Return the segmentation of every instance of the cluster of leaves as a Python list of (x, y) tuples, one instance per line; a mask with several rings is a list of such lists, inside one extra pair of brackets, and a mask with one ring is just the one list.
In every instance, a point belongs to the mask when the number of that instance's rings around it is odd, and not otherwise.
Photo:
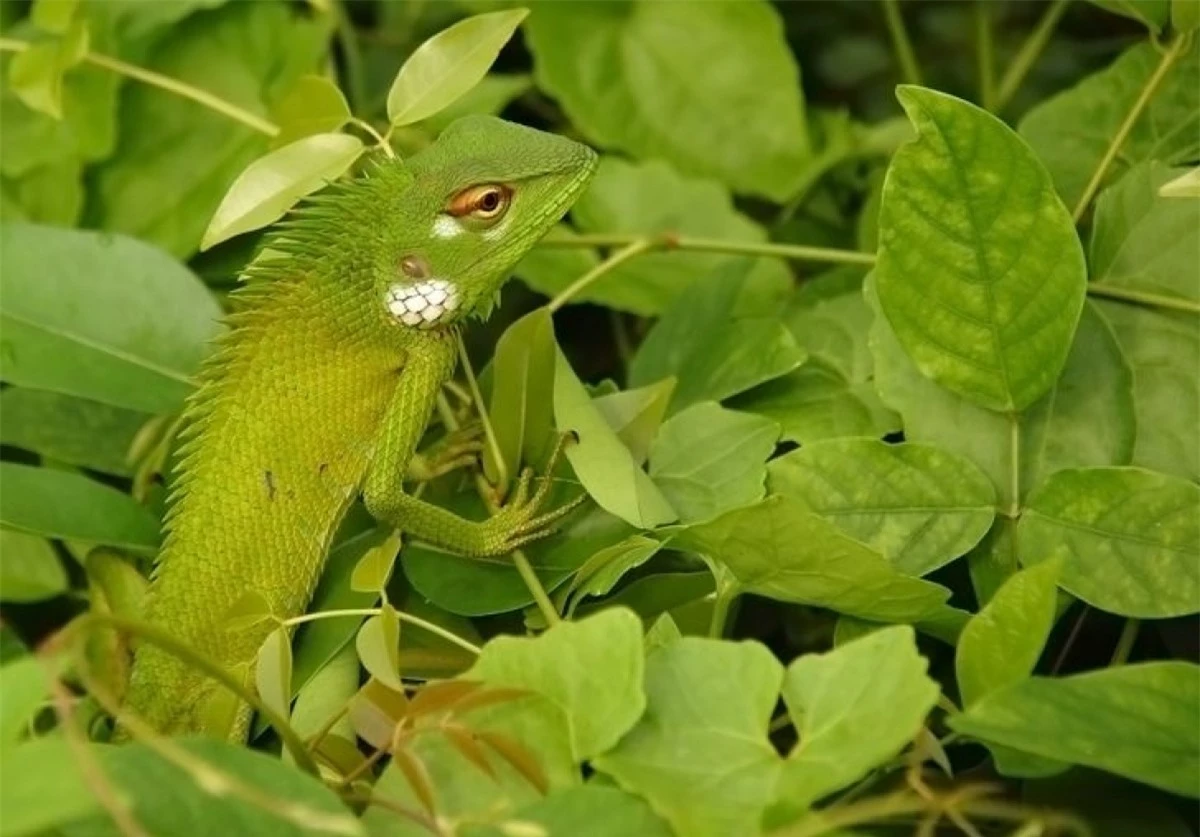
[[(1119, 3), (1015, 9), (988, 3), (897, 4), (541, 3), (530, 12), (481, 2), (293, 7), (281, 2), (42, 3), (2, 6), (6, 60), (0, 157), (0, 410), (0, 600), (5, 604), (0, 687), (0, 835), (62, 833), (776, 835), (891, 834), (883, 819), (978, 833), (1191, 834), (1182, 797), (1200, 796), (1200, 669), (1186, 658), (1200, 603), (1200, 210), (1194, 165), (1200, 158), (1200, 6), (1190, 0)], [(591, 497), (560, 533), (505, 561), (474, 562), (404, 543), (354, 508), (339, 533), (308, 614), (280, 623), (258, 654), (253, 748), (146, 736), (121, 748), (99, 743), (127, 672), (130, 641), (163, 642), (138, 622), (148, 563), (156, 552), (176, 416), (217, 327), (224, 289), (252, 253), (257, 231), (368, 154), (405, 157), (461, 113), (498, 112), (582, 137), (605, 152), (596, 178), (563, 227), (524, 260), (502, 308), (471, 338), (484, 367), (452, 392), (491, 429), (474, 483), (457, 473), (425, 484), (425, 497), (472, 517), (526, 464), (544, 465), (557, 432), (575, 433), (555, 491)], [(851, 88), (858, 118), (805, 101), (796, 54), (812, 87)], [(914, 58), (957, 38), (980, 55), (976, 74)], [(1078, 65), (1073, 31), (1118, 33), (1095, 67)], [(907, 85), (865, 74), (891, 40)], [(252, 591), (228, 616), (231, 629), (270, 617)], [(315, 73), (336, 54), (342, 74)], [(504, 46), (521, 26), (525, 52)]]

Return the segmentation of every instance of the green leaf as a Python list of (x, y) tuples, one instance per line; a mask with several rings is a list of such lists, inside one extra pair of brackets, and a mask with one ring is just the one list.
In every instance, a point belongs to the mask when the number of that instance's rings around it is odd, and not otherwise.
[(1012, 747), (1047, 758), (1099, 768), (1171, 792), (1194, 797), (1200, 794), (1200, 732), (1195, 720), (1200, 711), (1200, 668), (1186, 662), (1150, 662), (1112, 668), (1063, 678), (1031, 678), (989, 694), (967, 710), (947, 719), (952, 729), (983, 741)]
[(57, 538), (116, 546), (139, 552), (153, 552), (159, 544), (159, 523), (151, 514), (128, 495), (75, 473), (4, 462), (0, 464), (0, 525), (26, 532)]
[[(685, 178), (659, 159), (636, 164), (612, 157), (603, 157), (591, 184), (572, 209), (572, 219), (583, 233), (648, 235), (671, 234), (723, 239), (736, 242), (763, 243), (768, 235), (761, 226), (736, 210), (729, 192), (714, 181)], [(744, 257), (726, 254), (683, 251), (668, 253), (647, 253), (614, 269), (575, 298), (573, 302), (596, 302), (618, 310), (649, 316), (658, 314), (693, 290), (694, 281), (732, 263), (745, 262), (750, 272), (745, 293), (782, 300), (791, 288), (791, 274), (782, 260), (765, 258), (746, 262)], [(521, 274), (537, 290), (553, 295), (579, 276), (575, 271), (543, 276)], [(544, 284), (544, 279), (554, 279), (554, 284)]]
[(1025, 564), (1058, 558), (1064, 561), (1059, 584), (1068, 592), (1102, 610), (1126, 616), (1144, 618), (1165, 618), (1200, 612), (1200, 486), (1186, 480), (1136, 468), (1082, 468), (1057, 472), (1032, 494), (1017, 531), (1019, 551)]
[(997, 591), (984, 608), (969, 621), (960, 637), (956, 652), (956, 673), (963, 706), (969, 707), (988, 694), (1023, 680), (1031, 674), (1042, 652), (1054, 622), (1057, 596), (1057, 583), (1062, 561), (1050, 560), (1025, 569), (1010, 577)]
[(0, 807), (5, 813), (0, 833), (7, 837), (33, 837), (56, 829), (100, 811), (100, 804), (85, 779), (71, 744), (62, 736), (37, 738), (15, 747), (6, 746), (0, 753), (0, 768), (6, 779), (0, 785)]
[(939, 686), (925, 674), (929, 663), (917, 653), (914, 630), (908, 626), (889, 626), (846, 644), (829, 653), (804, 655), (788, 667), (783, 684), (783, 696), (796, 727), (800, 741), (788, 756), (780, 780), (777, 799), (791, 809), (803, 809), (832, 792), (849, 785), (894, 756), (917, 735), (940, 694)]
[(632, 611), (615, 607), (575, 622), (562, 622), (535, 638), (500, 636), (487, 643), (474, 666), (463, 676), (469, 680), (480, 680), (489, 685), (522, 688), (542, 695), (561, 710), (567, 721), (570, 748), (576, 762), (588, 760), (612, 747), (636, 722), (646, 705), (642, 687), (643, 667), (642, 622)]
[(192, 388), (191, 377), (207, 352), (208, 341), (217, 334), (220, 309), (207, 290), (191, 272), (159, 250), (126, 237), (7, 223), (0, 231), (0, 375), (7, 382), (73, 395), (135, 410), (158, 412), (176, 411)]
[(1090, 826), (1093, 837), (1144, 837), (1151, 834), (1155, 837), (1194, 837), (1194, 830), (1187, 820), (1188, 814), (1181, 810), (1177, 800), (1145, 786), (1134, 784), (1116, 776), (1084, 768), (1077, 768), (1060, 776), (1023, 784), (1022, 802), (1057, 811), (1073, 813)]
[(367, 550), (355, 563), (349, 579), (349, 587), (355, 592), (376, 594), (384, 589), (391, 577), (398, 552), (401, 546), (401, 536), (399, 532), (393, 531), (383, 542)]
[(625, 151), (634, 157), (666, 159), (682, 172), (719, 179), (737, 190), (756, 193), (783, 203), (804, 179), (809, 150), (798, 68), (786, 41), (780, 16), (767, 2), (713, 2), (695, 6), (651, 2), (539, 4), (527, 28), (539, 86), (558, 99), (573, 124), (598, 145)]
[(128, 456), (137, 432), (150, 419), (149, 415), (58, 393), (21, 387), (9, 387), (0, 392), (0, 413), (5, 418), (0, 425), (0, 443), (25, 449), (57, 462), (122, 476), (132, 473)]
[(845, 266), (830, 270), (804, 282), (798, 289), (783, 314), (784, 321), (798, 341), (811, 357), (825, 362), (834, 368), (847, 380), (857, 382), (871, 379), (873, 363), (868, 344), (868, 333), (874, 315), (862, 294), (864, 269), (854, 266)]
[[(102, 769), (123, 796), (132, 802), (132, 815), (149, 834), (226, 834), (253, 837), (286, 837), (316, 834), (364, 835), (363, 827), (328, 787), (270, 754), (211, 739), (199, 738), (180, 742), (192, 759), (204, 765), (199, 778), (170, 763), (140, 742), (120, 747), (95, 748)], [(97, 816), (62, 829), (66, 837), (118, 837), (123, 834), (107, 813), (97, 812)], [(213, 793), (211, 789), (234, 780), (274, 803), (274, 811), (230, 793)], [(51, 782), (40, 791), (41, 805), (57, 805), (52, 795), (68, 792)]]
[(308, 136), (338, 131), (353, 117), (342, 91), (329, 78), (319, 75), (311, 74), (300, 77), (289, 92), (273, 110), (272, 115), (281, 132), (273, 138), (272, 145), (277, 148)]
[(34, 26), (46, 32), (57, 34), (63, 34), (68, 30), (73, 19), (76, 15), (79, 5), (78, 0), (34, 0), (30, 13), (30, 19)]
[(682, 522), (689, 523), (710, 519), (727, 510), (751, 503), (763, 497), (767, 458), (773, 453), (780, 427), (769, 419), (725, 409), (715, 402), (698, 402), (677, 413), (664, 424), (650, 451), (650, 475), (679, 515)]
[(256, 689), (264, 703), (285, 718), (289, 717), (292, 692), (292, 650), (289, 630), (282, 625), (269, 633), (258, 652), (256, 662)]
[(404, 687), (399, 675), (399, 652), (400, 622), (394, 608), (389, 604), (384, 603), (380, 614), (367, 619), (359, 630), (356, 639), (356, 648), (361, 662), (370, 675), (393, 690), (402, 691)]
[(1154, 34), (1159, 34), (1166, 25), (1170, 14), (1171, 6), (1170, 0), (1090, 0), (1093, 4), (1113, 13), (1136, 20), (1144, 25)]
[(1200, 424), (1200, 379), (1194, 372), (1200, 365), (1200, 325), (1194, 315), (1161, 311), (1121, 303), (1101, 302), (1098, 307), (1112, 324), (1121, 348), (1132, 366), (1136, 416), (1136, 440), (1131, 463), (1194, 480), (1200, 480), (1200, 435), (1194, 431)]
[(649, 455), (651, 445), (666, 414), (676, 383), (673, 378), (667, 378), (655, 384), (600, 396), (593, 399), (593, 405), (597, 408), (639, 465), (644, 463)]
[(811, 356), (803, 365), (793, 371), (758, 386), (730, 401), (730, 406), (767, 417), (780, 424), (782, 440), (805, 443), (850, 436), (880, 437), (901, 430), (900, 418), (884, 405), (870, 383), (852, 383), (827, 362)]
[[(1155, 45), (1144, 41), (1125, 51), (1108, 67), (1083, 79), (1075, 86), (1034, 106), (1020, 121), (1019, 132), (1046, 165), (1065, 203), (1075, 206), (1117, 132), (1158, 67), (1163, 55)], [(1200, 51), (1194, 45), (1168, 72), (1120, 147), (1120, 152), (1109, 167), (1106, 182), (1113, 182), (1130, 167), (1144, 160), (1155, 159), (1171, 166), (1193, 161), (1200, 152)]]
[[(510, 325), (497, 342), (491, 363), (492, 381), (490, 404), (488, 412), (509, 478), (515, 478), (519, 473), (522, 461), (532, 464), (540, 464), (552, 439), (554, 426), (553, 401), (556, 349), (554, 327), (549, 310), (541, 306)], [(495, 484), (498, 472), (490, 450), (484, 456), (485, 474)]]
[(1179, 34), (1184, 34), (1200, 28), (1200, 5), (1190, 0), (1171, 0), (1170, 16), (1172, 28)]
[(387, 99), (387, 111), (391, 125), (402, 126), (421, 121), (440, 111), (463, 95), (486, 75), (502, 48), (511, 38), (528, 13), (527, 9), (512, 9), (477, 15), (458, 22), (421, 44), (404, 63), (390, 88)]
[[(0, 553), (4, 554), (0, 565), (0, 601), (13, 602), (33, 602), (55, 597), (67, 591), (69, 584), (66, 572), (51, 543), (42, 537), (0, 527)], [(7, 512), (7, 504), (0, 507)], [(9, 468), (7, 463), (2, 467)]]
[(901, 571), (912, 576), (922, 576), (966, 553), (991, 527), (995, 509), (995, 492), (989, 480), (970, 461), (929, 445), (910, 443), (892, 445), (869, 439), (837, 439), (809, 444), (769, 463), (770, 492), (792, 497), (851, 536), (886, 556)]
[(885, 558), (852, 538), (790, 497), (774, 496), (756, 504), (727, 513), (712, 521), (678, 531), (669, 542), (672, 548), (694, 550), (729, 570), (742, 590), (780, 600), (824, 607), (861, 618), (882, 621), (915, 621), (939, 609), (950, 593), (944, 587), (900, 574)]
[[(1176, 198), (1200, 198), (1200, 167), (1195, 167), (1187, 170), (1181, 175), (1161, 186), (1158, 193), (1161, 197)], [(1200, 4), (1195, 7), (1200, 10)]]
[(996, 488), (1000, 508), (1011, 508), (1031, 489), (1060, 468), (1087, 465), (1127, 464), (1132, 454), (1135, 429), (1133, 387), (1129, 368), (1111, 329), (1091, 304), (1085, 306), (1066, 365), (1052, 390), (1018, 417), (1017, 474), (1013, 470), (1013, 418), (974, 405), (923, 377), (905, 353), (884, 317), (877, 317), (871, 333), (871, 345), (876, 363), (876, 385), (884, 402), (902, 415), (906, 439), (934, 443), (946, 450), (968, 458), (988, 474)]
[(86, 21), (77, 18), (60, 37), (32, 44), (12, 58), (9, 68), (8, 80), (11, 90), (30, 108), (58, 120), (63, 118), (63, 76), (66, 71), (80, 62), (88, 50), (89, 34)]
[[(332, 718), (343, 713), (343, 709), (349, 705), (359, 688), (360, 665), (356, 650), (349, 646), (345, 646), (297, 690), (289, 721), (294, 730), (304, 739), (314, 736), (328, 724)], [(347, 713), (329, 728), (330, 735), (340, 737), (349, 743), (355, 740), (354, 728)], [(282, 756), (290, 762), (293, 760), (288, 750), (284, 749)]]
[(748, 261), (731, 262), (697, 281), (691, 292), (678, 300), (665, 312), (640, 346), (629, 369), (630, 386), (641, 386), (673, 376), (678, 383), (671, 404), (672, 412), (705, 400), (720, 401), (787, 373), (804, 363), (805, 354), (785, 327), (778, 321), (764, 318), (732, 319), (731, 314), (739, 297), (749, 284)]
[(1147, 161), (1132, 169), (1114, 185), (1102, 193), (1096, 203), (1090, 251), (1092, 283), (1099, 286), (1111, 285), (1166, 296), (1200, 301), (1200, 233), (1200, 200), (1177, 200), (1160, 196), (1159, 189), (1181, 173), (1181, 169), (1172, 169), (1155, 161)]
[[(121, 124), (138, 128), (122, 131), (116, 154), (96, 169), (89, 196), (89, 211), (96, 225), (155, 243), (180, 258), (194, 254), (213, 213), (235, 178), (269, 147), (269, 136), (157, 86), (131, 83), (121, 94)], [(308, 16), (300, 5), (234, 2), (189, 19), (187, 24), (168, 29), (140, 64), (157, 73), (200, 88), (250, 112), (264, 117), (302, 75), (315, 72), (329, 49), (331, 15)]]
[(895, 153), (885, 182), (880, 213), (876, 285), (880, 306), (904, 348), (924, 375), (979, 406), (998, 411), (1016, 411), (1029, 406), (1052, 387), (1065, 363), (1084, 300), (1087, 269), (1071, 217), (1055, 193), (1048, 174), (1025, 143), (996, 117), (959, 99), (927, 89), (903, 86), (897, 95), (918, 131), (918, 139)]
[(646, 714), (616, 747), (594, 759), (593, 766), (616, 779), (620, 786), (647, 799), (659, 814), (668, 820), (677, 833), (697, 837), (753, 834), (759, 831), (763, 811), (774, 796), (782, 762), (765, 734), (783, 679), (782, 667), (765, 647), (753, 642), (736, 643), (686, 637), (655, 650), (646, 662)]
[(361, 140), (349, 134), (323, 133), (305, 137), (268, 153), (250, 164), (235, 180), (222, 200), (201, 240), (200, 250), (206, 250), (229, 238), (270, 225), (281, 218), (302, 198), (322, 188), (342, 175), (361, 155), (363, 148)]
[(658, 488), (640, 467), (597, 409), (565, 358), (559, 351), (556, 365), (553, 396), (556, 425), (560, 432), (573, 431), (580, 441), (566, 449), (566, 454), (579, 480), (592, 498), (604, 509), (639, 528), (650, 528), (675, 520), (677, 515)]
[(509, 818), (494, 826), (483, 828), (468, 827), (464, 837), (518, 837), (522, 835), (570, 835), (574, 837), (611, 837), (615, 835), (635, 835), (639, 837), (672, 837), (672, 833), (666, 824), (641, 797), (614, 788), (591, 784), (558, 791), (513, 813)]
[(532, 77), (524, 73), (503, 74), (490, 72), (460, 98), (415, 126), (432, 135), (438, 134), (459, 118), (470, 115), (497, 115), (516, 99), (531, 90), (533, 86)]
[(646, 562), (662, 548), (662, 542), (639, 535), (633, 535), (616, 544), (598, 551), (579, 568), (570, 587), (571, 603), (568, 610), (568, 615), (580, 600), (587, 596), (600, 596), (609, 593), (624, 574)]
[[(49, 678), (54, 677), (53, 660), (30, 655), (11, 662), (6, 662), (0, 670), (0, 742), (6, 752), (24, 736), (31, 720), (40, 707), (49, 703)], [(5, 543), (5, 564), (10, 559)], [(0, 529), (0, 535), (7, 534)]]

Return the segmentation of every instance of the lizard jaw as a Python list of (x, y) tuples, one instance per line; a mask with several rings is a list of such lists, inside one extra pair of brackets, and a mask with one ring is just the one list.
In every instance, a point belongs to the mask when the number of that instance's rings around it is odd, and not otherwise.
[(438, 277), (412, 283), (394, 283), (388, 287), (384, 301), (389, 312), (398, 323), (421, 330), (428, 330), (445, 324), (454, 317), (460, 303), (460, 297), (457, 286), (453, 283)]

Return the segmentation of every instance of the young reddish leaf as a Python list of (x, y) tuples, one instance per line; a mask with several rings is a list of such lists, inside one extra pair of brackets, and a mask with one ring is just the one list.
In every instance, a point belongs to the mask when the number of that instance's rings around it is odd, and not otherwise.
[(433, 816), (436, 812), (432, 780), (427, 769), (421, 760), (405, 748), (402, 747), (393, 752), (393, 761), (404, 775), (414, 793), (428, 813)]
[(408, 714), (412, 718), (449, 709), (465, 697), (482, 688), (482, 684), (474, 681), (460, 680), (447, 680), (427, 683), (417, 691), (410, 702)]
[(511, 737), (490, 731), (478, 730), (474, 733), (476, 738), (484, 742), (503, 758), (543, 795), (549, 792), (548, 780), (543, 770), (534, 757), (524, 746)]
[(503, 46), (509, 41), (519, 24), (529, 13), (527, 9), (512, 9), (482, 14), (467, 18), (440, 32), (420, 45), (400, 69), (388, 94), (387, 109), (391, 123), (397, 127), (418, 122), (445, 108), (477, 84), (487, 73)]
[(448, 740), (461, 755), (490, 777), (495, 778), (497, 774), (488, 759), (486, 752), (480, 744), (475, 735), (468, 729), (455, 725), (448, 725), (442, 729)]
[(324, 133), (306, 137), (270, 152), (251, 163), (232, 184), (215, 213), (202, 238), (201, 250), (207, 250), (223, 241), (273, 223), (285, 215), (299, 200), (341, 176), (357, 159), (362, 152), (363, 144), (358, 138), (348, 134)]
[(475, 692), (467, 696), (455, 704), (453, 708), (458, 715), (478, 708), (496, 705), (521, 699), (534, 693), (530, 690), (513, 687), (497, 687)]

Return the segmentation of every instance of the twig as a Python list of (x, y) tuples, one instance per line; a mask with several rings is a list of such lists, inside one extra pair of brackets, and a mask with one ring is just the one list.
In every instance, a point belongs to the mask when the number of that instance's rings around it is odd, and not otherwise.
[(1070, 0), (1055, 0), (1050, 5), (1034, 29), (1023, 44), (1002, 78), (993, 102), (993, 112), (1000, 113), (1016, 92), (1048, 43), (1058, 22), (1065, 12)]
[(883, 0), (883, 6), (885, 19), (905, 84), (922, 85), (922, 79), (919, 67), (899, 9), (897, 0)]

